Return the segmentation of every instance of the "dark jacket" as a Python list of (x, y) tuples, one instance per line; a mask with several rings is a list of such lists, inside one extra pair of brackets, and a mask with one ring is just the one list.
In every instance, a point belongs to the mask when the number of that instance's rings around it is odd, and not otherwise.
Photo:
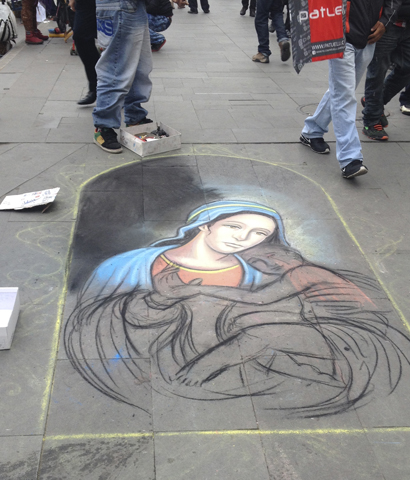
[(410, 0), (403, 0), (402, 2), (402, 6), (399, 8), (398, 13), (398, 20), (402, 21), (406, 21), (409, 22), (410, 20)]
[(379, 20), (386, 27), (391, 23), (396, 21), (398, 9), (402, 5), (402, 0), (352, 0), (347, 2), (346, 21), (346, 40), (356, 48), (363, 49), (367, 45), (368, 37), (371, 33), (371, 29)]
[(153, 15), (157, 16), (159, 15), (161, 16), (172, 17), (173, 14), (172, 7), (170, 0), (146, 0), (146, 9), (147, 13)]

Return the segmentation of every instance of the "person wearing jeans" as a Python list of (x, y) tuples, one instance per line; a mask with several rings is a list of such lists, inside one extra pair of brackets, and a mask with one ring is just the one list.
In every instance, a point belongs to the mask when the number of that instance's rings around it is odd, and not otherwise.
[[(384, 113), (384, 106), (410, 82), (410, 0), (404, 0), (398, 11), (398, 22), (390, 25), (381, 39), (377, 42), (374, 57), (368, 68), (367, 72), (364, 97), (362, 99), (363, 109), (363, 134), (372, 139), (382, 141), (388, 141), (388, 134), (384, 129), (389, 125)], [(390, 74), (385, 79), (388, 69), (393, 62), (394, 67)], [(402, 105), (402, 96), (399, 101)]]
[(121, 112), (124, 107), (124, 119), (126, 124), (131, 125), (142, 124), (151, 122), (147, 117), (147, 110), (142, 107), (142, 103), (148, 102), (151, 93), (152, 85), (149, 75), (152, 69), (152, 62), (150, 38), (145, 4), (143, 0), (97, 0), (96, 5), (98, 40), (100, 45), (104, 50), (96, 66), (98, 82), (97, 87), (97, 103), (93, 113), (94, 124), (96, 128), (93, 141), (103, 149), (111, 153), (119, 153), (123, 150), (117, 140), (117, 136), (113, 129), (118, 129), (121, 124)]
[(346, 46), (343, 58), (334, 58), (329, 60), (329, 88), (320, 102), (313, 116), (307, 118), (300, 136), (300, 143), (312, 149), (315, 153), (326, 154), (330, 152), (330, 148), (323, 138), (332, 120), (336, 139), (336, 157), (342, 171), (342, 176), (347, 179), (367, 173), (368, 169), (363, 164), (363, 156), (355, 122), (357, 104), (355, 94), (355, 90), (372, 58), (374, 53), (375, 44), (383, 35), (387, 26), (394, 21), (397, 14), (397, 9), (402, 0), (373, 0), (369, 2), (365, 0), (351, 0), (349, 9), (346, 13)]
[(255, 27), (258, 38), (258, 53), (252, 57), (252, 61), (263, 63), (269, 63), (269, 57), (271, 53), (269, 46), (269, 27), (268, 22), (270, 13), (271, 15), (272, 22), (275, 28), (278, 42), (281, 54), (281, 61), (287, 61), (290, 57), (290, 45), (283, 19), (283, 7), (282, 0), (257, 0), (257, 6), (255, 20)]

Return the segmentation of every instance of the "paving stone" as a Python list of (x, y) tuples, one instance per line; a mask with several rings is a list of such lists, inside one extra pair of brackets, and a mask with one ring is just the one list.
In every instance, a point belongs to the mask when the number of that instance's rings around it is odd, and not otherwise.
[(2, 458), (0, 461), (0, 475), (3, 480), (19, 480), (23, 478), (27, 480), (35, 480), (37, 477), (37, 473), (40, 457), (40, 453), (42, 446), (42, 436), (16, 436), (14, 437), (0, 437), (0, 444), (2, 452)]
[(83, 477), (91, 480), (110, 479), (134, 480), (136, 478), (142, 478), (146, 480), (155, 480), (153, 441), (150, 437), (122, 438), (83, 438), (77, 439), (47, 439), (44, 446), (40, 473), (38, 479), (43, 480), (69, 480)]

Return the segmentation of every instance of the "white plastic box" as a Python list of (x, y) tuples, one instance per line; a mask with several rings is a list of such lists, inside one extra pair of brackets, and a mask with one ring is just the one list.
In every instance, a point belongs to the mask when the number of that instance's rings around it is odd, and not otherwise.
[(17, 287), (13, 288), (0, 288), (0, 350), (10, 349), (14, 333), (16, 326), (20, 308), (19, 292)]
[(181, 133), (174, 129), (162, 123), (159, 124), (161, 128), (170, 136), (168, 137), (148, 142), (144, 142), (136, 138), (134, 135), (146, 132), (151, 132), (157, 129), (156, 123), (152, 123), (129, 127), (120, 129), (120, 135), (119, 140), (121, 144), (138, 155), (142, 157), (179, 149), (181, 148)]

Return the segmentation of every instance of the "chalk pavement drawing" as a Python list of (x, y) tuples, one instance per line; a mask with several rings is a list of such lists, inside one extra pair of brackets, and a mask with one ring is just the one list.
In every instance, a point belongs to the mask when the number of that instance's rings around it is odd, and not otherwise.
[(381, 291), (374, 279), (357, 272), (334, 270), (309, 261), (287, 241), (284, 222), (274, 206), (232, 198), (225, 198), (203, 204), (186, 213), (186, 220), (172, 236), (158, 239), (149, 245), (116, 255), (102, 262), (93, 272), (80, 291), (76, 307), (65, 326), (64, 338), (67, 355), (75, 369), (92, 386), (113, 399), (143, 409), (139, 400), (141, 391), (149, 386), (160, 392), (198, 401), (224, 401), (247, 396), (266, 397), (270, 409), (287, 416), (310, 417), (334, 415), (370, 402), (375, 395), (387, 395), (395, 390), (401, 379), (404, 365), (408, 363), (408, 337), (389, 323), (389, 309), (378, 306)]

